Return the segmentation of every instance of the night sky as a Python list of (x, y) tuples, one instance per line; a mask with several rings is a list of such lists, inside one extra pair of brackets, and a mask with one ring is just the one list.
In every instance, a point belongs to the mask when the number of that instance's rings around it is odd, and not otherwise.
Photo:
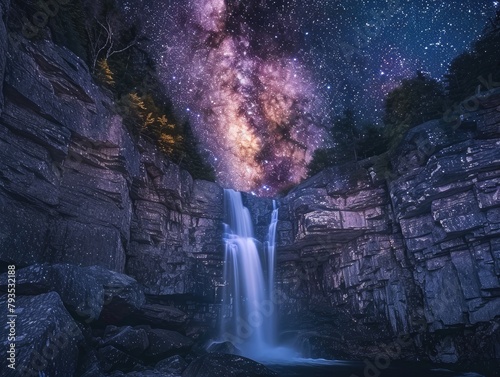
[(487, 21), (500, 6), (496, 1), (361, 0), (355, 1), (335, 0), (166, 0), (148, 4), (140, 12), (146, 23), (146, 31), (151, 41), (150, 48), (159, 64), (162, 79), (180, 117), (189, 119), (209, 161), (216, 169), (218, 181), (224, 186), (269, 196), (291, 184), (299, 182), (306, 174), (306, 166), (315, 149), (331, 142), (328, 138), (326, 130), (332, 123), (331, 119), (349, 106), (356, 112), (360, 123), (381, 121), (384, 96), (404, 78), (413, 76), (418, 69), (427, 72), (434, 78), (441, 79), (450, 61), (469, 46), (479, 36)]

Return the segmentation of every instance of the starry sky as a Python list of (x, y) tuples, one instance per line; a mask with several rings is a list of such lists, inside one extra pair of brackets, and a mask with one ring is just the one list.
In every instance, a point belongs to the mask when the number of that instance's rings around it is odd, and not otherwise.
[[(140, 2), (151, 51), (158, 62), (161, 78), (174, 103), (179, 117), (190, 121), (207, 161), (215, 168), (218, 181), (222, 186), (269, 196), (302, 180), (307, 172), (306, 167), (315, 149), (331, 143), (327, 131), (333, 119), (347, 108), (354, 109), (359, 123), (381, 123), (384, 96), (404, 79), (413, 76), (418, 69), (427, 72), (436, 79), (441, 79), (452, 59), (467, 48), (480, 34), (489, 19), (500, 6), (497, 1), (363, 0), (177, 0), (154, 1), (148, 0)], [(134, 10), (133, 2), (128, 4), (129, 9)]]

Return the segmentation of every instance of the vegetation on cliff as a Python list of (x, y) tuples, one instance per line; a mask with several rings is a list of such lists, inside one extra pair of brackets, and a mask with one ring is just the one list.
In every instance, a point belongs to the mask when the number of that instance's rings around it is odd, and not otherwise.
[(384, 113), (382, 125), (378, 126), (370, 124), (358, 125), (351, 109), (345, 111), (343, 115), (334, 121), (330, 130), (333, 145), (316, 150), (308, 167), (309, 176), (315, 175), (326, 167), (334, 166), (349, 162), (354, 162), (373, 156), (379, 156), (375, 162), (376, 169), (390, 172), (389, 157), (399, 145), (407, 131), (416, 126), (432, 119), (441, 119), (448, 124), (451, 132), (463, 112), (462, 102), (475, 94), (489, 90), (500, 85), (500, 58), (498, 54), (500, 47), (500, 10), (485, 28), (481, 37), (472, 43), (471, 48), (458, 56), (450, 63), (448, 71), (443, 80), (437, 80), (420, 71), (412, 78), (402, 80), (401, 84), (387, 95), (384, 104)]
[[(141, 136), (152, 140), (166, 156), (190, 172), (195, 179), (215, 180), (214, 170), (207, 164), (199, 153), (195, 137), (188, 124), (183, 124), (175, 117), (167, 94), (160, 83), (155, 62), (148, 53), (145, 46), (148, 41), (142, 35), (140, 18), (136, 17), (132, 20), (124, 11), (117, 0), (100, 0), (96, 1), (76, 0), (63, 4), (30, 0), (26, 1), (14, 0), (9, 19), (9, 28), (32, 39), (49, 38), (58, 44), (66, 47), (85, 61), (98, 83), (109, 91), (115, 100), (117, 112), (123, 117), (125, 125), (135, 137)], [(46, 19), (36, 19), (34, 15), (45, 15)]]

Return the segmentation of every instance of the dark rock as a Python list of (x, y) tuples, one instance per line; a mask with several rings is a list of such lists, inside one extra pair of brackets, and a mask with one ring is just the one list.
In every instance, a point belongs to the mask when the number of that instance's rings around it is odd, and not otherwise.
[[(88, 321), (93, 321), (99, 318), (104, 302), (104, 290), (102, 285), (91, 272), (84, 268), (65, 264), (52, 265), (44, 264), (31, 266), (16, 271), (16, 291), (18, 295), (37, 295), (54, 291), (58, 293), (65, 306), (76, 316)], [(0, 276), (0, 291), (7, 292), (7, 273)]]
[(107, 270), (99, 265), (86, 268), (94, 279), (101, 284), (104, 290), (104, 305), (100, 320), (106, 323), (119, 323), (131, 313), (135, 312), (143, 306), (145, 302), (145, 296), (142, 286), (134, 279), (126, 275)]
[(190, 339), (177, 332), (163, 329), (149, 329), (147, 332), (150, 345), (143, 356), (156, 360), (160, 360), (173, 355), (185, 355), (188, 353), (194, 342)]
[(149, 346), (149, 341), (147, 333), (144, 329), (134, 329), (129, 326), (121, 328), (116, 328), (108, 326), (106, 329), (105, 336), (103, 340), (103, 346), (110, 345), (126, 353), (135, 357), (140, 357)]
[(174, 373), (181, 374), (185, 370), (188, 365), (186, 361), (180, 356), (176, 355), (177, 356), (172, 356), (157, 363), (155, 369), (161, 372), (168, 373)]
[(219, 353), (230, 354), (239, 355), (241, 351), (230, 342), (228, 341), (225, 342), (218, 343), (216, 342), (212, 343), (206, 350), (210, 353)]
[(107, 377), (108, 375), (100, 371), (100, 369), (98, 365), (94, 365), (96, 366), (93, 366), (80, 375), (80, 377)]
[(278, 374), (262, 365), (252, 360), (240, 356), (216, 353), (212, 353), (201, 357), (192, 362), (183, 373), (181, 377), (211, 377), (215, 376), (222, 377), (256, 377), (260, 376), (265, 377), (278, 376)]
[(8, 34), (6, 26), (7, 16), (10, 5), (10, 0), (1, 0), (0, 3), (0, 116), (3, 109), (3, 104), (4, 100), (3, 95), (3, 85), (5, 68), (7, 55), (8, 45)]
[(76, 375), (82, 377), (105, 377), (106, 375), (101, 369), (99, 361), (97, 357), (97, 354), (93, 349), (80, 363), (78, 371)]
[[(93, 321), (101, 317), (103, 321), (119, 322), (128, 313), (138, 310), (145, 302), (145, 298), (142, 287), (133, 279), (128, 276), (96, 266), (88, 267), (81, 267), (65, 264), (50, 265), (46, 264), (41, 265), (37, 264), (17, 271), (17, 284), (18, 294), (33, 295), (54, 291), (58, 292), (64, 303), (74, 315), (88, 321)], [(6, 291), (6, 285), (0, 285), (0, 291)], [(6, 283), (6, 274), (3, 274), (4, 279)]]
[(187, 321), (187, 314), (184, 312), (174, 307), (157, 304), (147, 304), (142, 306), (132, 314), (130, 320), (139, 324), (143, 324), (158, 328), (175, 330), (179, 331), (185, 328)]
[(181, 377), (180, 374), (174, 373), (163, 372), (155, 370), (147, 370), (143, 371), (139, 371), (123, 374), (113, 374), (110, 376), (123, 377), (175, 377)]
[[(53, 292), (37, 296), (17, 297), (15, 304), (17, 317), (13, 318), (15, 322), (16, 350), (16, 370), (4, 367), (3, 377), (38, 374), (38, 371), (42, 371), (49, 376), (74, 376), (79, 360), (79, 349), (83, 344), (83, 336), (79, 328), (65, 308), (58, 294)], [(8, 350), (7, 337), (1, 342), (1, 352), (6, 356)], [(7, 309), (7, 295), (0, 296), (0, 304)], [(4, 324), (6, 330), (10, 327)]]
[(110, 345), (100, 348), (97, 352), (97, 356), (99, 360), (102, 370), (106, 372), (110, 372), (115, 370), (119, 370), (124, 372), (128, 372), (133, 370), (141, 365), (139, 360), (124, 352)]

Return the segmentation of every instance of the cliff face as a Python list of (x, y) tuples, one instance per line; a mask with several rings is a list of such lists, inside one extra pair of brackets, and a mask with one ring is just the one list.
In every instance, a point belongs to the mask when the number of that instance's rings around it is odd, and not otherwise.
[(402, 334), (412, 334), (414, 341), (401, 352), (429, 356), (433, 361), (454, 362), (459, 360), (500, 358), (500, 129), (500, 91), (477, 99), (480, 104), (479, 110), (468, 114), (458, 130), (440, 121), (431, 121), (410, 131), (392, 163), (396, 172), (386, 179), (375, 171), (372, 161), (368, 160), (356, 165), (328, 169), (299, 186), (281, 201), (279, 230), (278, 285), (284, 298), (280, 312), (293, 329), (301, 320), (304, 331), (297, 336), (314, 353), (334, 354), (344, 350), (365, 355), (380, 352), (380, 347)]
[[(478, 99), (479, 109), (468, 114), (462, 126), (455, 130), (449, 125), (431, 121), (410, 131), (393, 161), (395, 173), (387, 178), (371, 161), (329, 169), (303, 183), (279, 201), (277, 286), (283, 338), (294, 340), (314, 357), (374, 355), (402, 334), (411, 334), (411, 339), (394, 358), (419, 355), (440, 362), (500, 358), (500, 93), (491, 91), (489, 97)], [(143, 285), (149, 300), (177, 305), (189, 312), (190, 318), (213, 327), (218, 319), (218, 291), (222, 285), (223, 247), (222, 243), (223, 191), (217, 184), (192, 179), (188, 173), (166, 159), (149, 142), (133, 140), (114, 111), (111, 97), (94, 84), (86, 66), (69, 51), (45, 41), (7, 41), (4, 24), (0, 24), (0, 134), (0, 260), (20, 267), (42, 262), (100, 266), (130, 275)], [(271, 200), (244, 195), (245, 204), (250, 208), (260, 241), (267, 234), (272, 206)], [(1, 0), (2, 21), (9, 2)]]
[(2, 80), (0, 80), (0, 115), (3, 107), (3, 79), (4, 74), (7, 55), (7, 37), (8, 37), (6, 25), (7, 18), (7, 14), (10, 4), (10, 0), (1, 0), (0, 3), (0, 77)]
[[(19, 267), (39, 262), (64, 262), (87, 266), (99, 265), (118, 272), (126, 272), (145, 285), (147, 295), (181, 295), (201, 301), (213, 302), (221, 273), (221, 261), (223, 190), (211, 182), (193, 180), (189, 174), (165, 158), (149, 143), (132, 139), (118, 116), (114, 115), (112, 99), (92, 82), (87, 66), (69, 51), (46, 41), (11, 41), (5, 54), (6, 33), (0, 31), (0, 57), (8, 56), (2, 81), (4, 98), (0, 120), (0, 257), (2, 261), (15, 264)], [(0, 60), (0, 73), (4, 61)]]

